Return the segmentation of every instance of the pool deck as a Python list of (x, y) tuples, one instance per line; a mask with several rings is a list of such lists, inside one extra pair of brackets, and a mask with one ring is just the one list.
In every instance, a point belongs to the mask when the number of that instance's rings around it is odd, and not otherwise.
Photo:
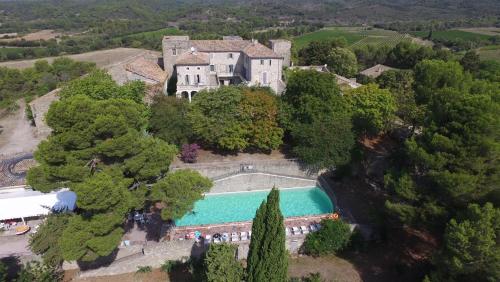
[[(172, 240), (184, 240), (188, 233), (197, 231), (202, 233), (203, 236), (207, 234), (213, 235), (218, 233), (247, 232), (252, 230), (252, 221), (244, 221), (242, 222), (234, 222), (218, 224), (212, 224), (193, 226), (185, 226), (175, 227), (170, 230), (166, 235), (164, 239), (169, 241)], [(319, 223), (323, 219), (327, 218), (332, 214), (328, 213), (330, 214), (313, 215), (297, 217), (289, 217), (284, 219), (284, 223), (285, 227), (296, 227), (305, 226), (310, 227), (308, 226), (312, 224)]]

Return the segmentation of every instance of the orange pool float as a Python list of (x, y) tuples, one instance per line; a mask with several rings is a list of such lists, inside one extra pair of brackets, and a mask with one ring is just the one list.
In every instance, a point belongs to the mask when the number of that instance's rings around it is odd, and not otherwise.
[(21, 225), (23, 226), (19, 226), (15, 228), (16, 233), (14, 234), (18, 235), (22, 235), (26, 233), (30, 230), (30, 226), (26, 225)]

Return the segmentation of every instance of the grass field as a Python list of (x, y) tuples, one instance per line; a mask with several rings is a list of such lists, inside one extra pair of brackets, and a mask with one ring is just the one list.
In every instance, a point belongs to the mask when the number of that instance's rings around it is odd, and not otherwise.
[(500, 27), (479, 27), (475, 28), (467, 28), (459, 29), (466, 32), (468, 32), (480, 34), (496, 36), (500, 36)]
[(369, 44), (378, 45), (376, 46), (386, 45), (392, 47), (394, 46), (403, 40), (412, 40), (409, 36), (393, 31), (378, 29), (369, 29), (361, 27), (330, 27), (296, 37), (293, 41), (293, 47), (298, 50), (306, 46), (313, 41), (324, 41), (339, 37), (344, 37), (346, 40), (350, 48), (354, 48)]
[[(448, 41), (449, 40), (455, 40), (459, 39), (464, 40), (471, 41), (488, 40), (493, 36), (484, 34), (476, 33), (460, 30), (446, 30), (444, 31), (433, 31), (431, 39), (444, 40)], [(427, 37), (429, 33), (428, 31), (418, 31), (416, 32), (411, 32), (412, 35), (423, 38)]]
[(494, 60), (500, 62), (500, 45), (490, 45), (492, 46), (487, 46), (480, 48), (477, 50), (479, 55), (480, 55), (480, 58), (484, 60)]

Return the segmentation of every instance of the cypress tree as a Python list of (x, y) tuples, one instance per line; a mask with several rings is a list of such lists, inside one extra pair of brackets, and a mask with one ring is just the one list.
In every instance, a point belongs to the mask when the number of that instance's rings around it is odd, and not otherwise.
[(263, 242), (263, 238), (265, 231), (264, 219), (266, 210), (266, 203), (267, 202), (263, 201), (260, 206), (253, 221), (252, 228), (252, 235), (247, 258), (247, 264), (248, 282), (259, 281), (256, 278), (257, 274), (256, 271), (257, 265), (259, 262), (259, 251), (261, 248)]
[(283, 219), (279, 206), (279, 190), (273, 188), (267, 198), (261, 205), (258, 210), (252, 226), (252, 237), (247, 262), (247, 282), (273, 281), (287, 281), (287, 270), (288, 266), (287, 253), (285, 246), (285, 233)]

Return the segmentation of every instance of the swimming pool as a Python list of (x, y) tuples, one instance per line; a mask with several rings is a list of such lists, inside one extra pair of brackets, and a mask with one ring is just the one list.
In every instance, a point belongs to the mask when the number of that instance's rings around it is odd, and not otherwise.
[[(206, 195), (204, 199), (197, 201), (194, 206), (194, 210), (176, 221), (176, 226), (189, 226), (207, 224), (215, 224), (253, 220), (256, 210), (267, 196), (270, 191), (257, 191), (253, 192), (248, 192), (228, 193), (212, 195)], [(316, 187), (280, 189), (280, 207), (284, 217), (312, 215), (331, 213), (333, 210), (333, 205), (328, 196), (321, 188)]]

